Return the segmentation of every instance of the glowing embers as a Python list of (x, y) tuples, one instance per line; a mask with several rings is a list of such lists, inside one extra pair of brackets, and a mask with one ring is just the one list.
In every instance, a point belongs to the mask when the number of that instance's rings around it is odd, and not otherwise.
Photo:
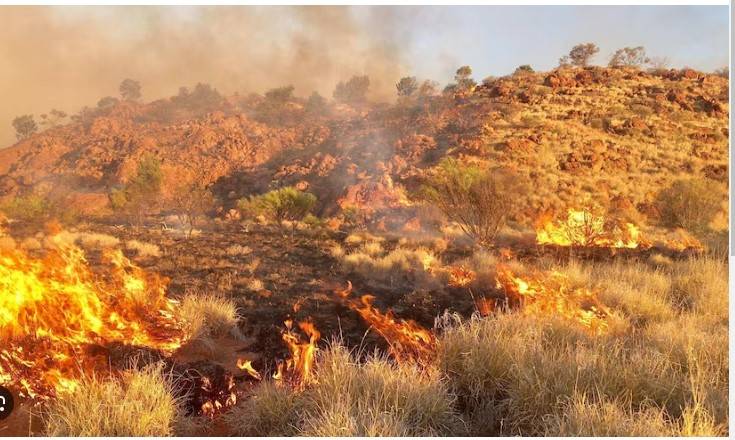
[(22, 396), (46, 398), (62, 392), (75, 389), (81, 372), (104, 370), (107, 364), (99, 349), (113, 342), (156, 349), (166, 352), (172, 351), (181, 345), (182, 339), (172, 302), (165, 297), (165, 284), (162, 279), (135, 266), (117, 250), (103, 253), (104, 274), (93, 273), (82, 250), (76, 247), (59, 245), (58, 250), (49, 250), (43, 259), (33, 258), (18, 250), (0, 250), (0, 355), (0, 383), (17, 388)]

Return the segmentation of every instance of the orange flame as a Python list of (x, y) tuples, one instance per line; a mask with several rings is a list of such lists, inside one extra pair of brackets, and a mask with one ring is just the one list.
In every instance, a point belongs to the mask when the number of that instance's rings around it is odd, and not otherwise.
[(0, 250), (0, 384), (18, 388), (21, 396), (46, 398), (61, 392), (73, 390), (78, 385), (77, 378), (81, 370), (102, 369), (106, 362), (88, 352), (90, 348), (116, 342), (168, 351), (178, 348), (182, 341), (172, 302), (165, 297), (165, 282), (157, 276), (147, 274), (124, 257), (120, 251), (105, 252), (102, 259), (112, 268), (106, 277), (98, 276), (90, 270), (83, 251), (73, 246), (60, 246), (58, 250), (50, 250), (44, 259), (35, 259), (18, 250)]
[(238, 359), (236, 364), (239, 369), (245, 371), (249, 375), (257, 380), (261, 380), (262, 378), (260, 374), (252, 365), (252, 361), (244, 359)]
[(509, 307), (519, 307), (522, 313), (529, 315), (544, 316), (557, 316), (577, 323), (595, 333), (604, 332), (608, 326), (607, 319), (609, 315), (608, 309), (600, 302), (592, 291), (571, 286), (567, 278), (559, 272), (537, 273), (522, 278), (514, 274), (511, 269), (504, 265), (498, 265), (497, 270), (496, 286), (503, 290), (508, 299)]
[(544, 216), (539, 220), (536, 235), (537, 244), (544, 245), (596, 247), (621, 248), (628, 248), (649, 247), (650, 245), (642, 241), (638, 227), (630, 222), (623, 225), (609, 224), (603, 216), (596, 215), (584, 210), (569, 209), (566, 220), (553, 221), (550, 217)]
[(303, 387), (313, 380), (312, 370), (315, 356), (317, 349), (317, 343), (321, 336), (312, 322), (299, 322), (299, 328), (310, 337), (308, 342), (301, 342), (299, 337), (292, 330), (293, 322), (287, 319), (284, 323), (287, 329), (282, 335), (282, 338), (288, 347), (291, 353), (291, 357), (284, 362), (278, 364), (276, 373), (272, 377), (277, 380), (287, 379), (297, 387)]
[(346, 299), (353, 286), (348, 281), (348, 288), (336, 292), (338, 295), (346, 300), (349, 307), (356, 311), (361, 317), (385, 339), (389, 346), (389, 354), (398, 361), (410, 360), (425, 364), (434, 356), (436, 343), (436, 339), (433, 333), (418, 324), (412, 320), (396, 319), (391, 311), (383, 313), (372, 305), (373, 295), (363, 295), (359, 301)]

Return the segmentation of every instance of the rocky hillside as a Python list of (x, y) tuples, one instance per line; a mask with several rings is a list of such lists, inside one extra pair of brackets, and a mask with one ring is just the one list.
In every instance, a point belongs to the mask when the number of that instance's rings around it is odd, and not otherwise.
[(79, 115), (74, 122), (38, 133), (0, 152), (0, 197), (10, 197), (30, 191), (60, 190), (79, 210), (104, 212), (109, 190), (125, 181), (143, 154), (155, 154), (162, 161), (167, 192), (185, 180), (197, 179), (210, 183), (226, 211), (241, 197), (291, 183), (318, 195), (320, 214), (331, 214), (351, 205), (372, 211), (405, 207), (424, 174), (445, 157), (511, 168), (530, 179), (532, 191), (522, 198), (521, 221), (530, 222), (541, 212), (579, 205), (591, 199), (602, 204), (615, 203), (645, 213), (655, 191), (681, 176), (703, 176), (726, 183), (728, 152), (728, 79), (687, 69), (650, 73), (638, 70), (594, 67), (541, 73), (523, 72), (485, 82), (470, 92), (403, 99), (392, 105), (363, 105), (358, 108), (331, 104), (318, 116), (304, 111), (304, 101), (295, 99), (281, 107), (288, 118), (263, 118), (256, 110), (263, 97), (229, 97), (201, 114), (171, 111), (173, 99), (144, 104), (125, 102)]

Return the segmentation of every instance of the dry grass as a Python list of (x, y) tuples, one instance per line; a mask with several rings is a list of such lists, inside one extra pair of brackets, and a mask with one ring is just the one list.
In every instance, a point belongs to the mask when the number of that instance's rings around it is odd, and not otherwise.
[(169, 436), (173, 434), (173, 428), (180, 404), (172, 395), (172, 382), (163, 371), (162, 364), (148, 366), (140, 370), (125, 371), (120, 379), (103, 380), (93, 377), (86, 377), (75, 391), (61, 396), (51, 403), (45, 414), (46, 436)]
[(727, 429), (728, 376), (727, 327), (727, 274), (721, 262), (703, 257), (675, 263), (664, 269), (639, 263), (624, 263), (583, 265), (575, 263), (557, 268), (577, 283), (592, 286), (600, 292), (600, 298), (626, 323), (605, 335), (593, 336), (550, 317), (527, 317), (505, 314), (459, 323), (453, 318), (444, 318), (444, 332), (439, 341), (438, 362), (467, 411), (465, 417), (475, 435), (690, 435), (722, 435)]
[(419, 371), (413, 366), (396, 366), (381, 357), (372, 357), (363, 363), (357, 363), (344, 346), (334, 345), (318, 356), (315, 382), (301, 392), (267, 382), (258, 386), (251, 397), (241, 403), (228, 414), (226, 419), (234, 435), (265, 436), (279, 435), (334, 436), (419, 436), (461, 434), (463, 426), (454, 406), (454, 398), (437, 372)]
[[(392, 286), (410, 285), (423, 288), (440, 287), (441, 283), (431, 274), (432, 270), (441, 266), (441, 261), (432, 251), (426, 248), (409, 249), (400, 247), (386, 253), (378, 242), (368, 242), (359, 249), (348, 254), (343, 253), (339, 256), (343, 269), (347, 272), (354, 272), (373, 282), (383, 285)], [(333, 250), (332, 256), (340, 255), (340, 251)]]
[(135, 251), (138, 257), (144, 258), (155, 257), (161, 257), (160, 248), (156, 245), (151, 243), (147, 243), (136, 240), (130, 240), (126, 242), (126, 249)]
[(227, 335), (233, 336), (239, 339), (243, 337), (238, 326), (239, 317), (235, 304), (230, 300), (216, 295), (188, 293), (182, 300), (178, 312), (184, 323), (186, 333), (190, 340), (206, 340), (212, 337), (219, 337)]

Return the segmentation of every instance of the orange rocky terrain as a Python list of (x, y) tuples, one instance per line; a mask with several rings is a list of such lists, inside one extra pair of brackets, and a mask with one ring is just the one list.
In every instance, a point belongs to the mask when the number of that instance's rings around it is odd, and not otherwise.
[[(563, 69), (548, 73), (521, 73), (486, 81), (470, 93), (434, 96), (393, 105), (332, 106), (325, 114), (278, 123), (257, 122), (254, 100), (263, 98), (231, 96), (198, 117), (186, 112), (165, 111), (168, 99), (146, 104), (122, 102), (108, 109), (83, 112), (72, 123), (47, 130), (0, 151), (0, 197), (8, 197), (35, 188), (63, 188), (70, 205), (83, 210), (105, 212), (109, 190), (127, 179), (144, 153), (159, 156), (166, 176), (164, 194), (185, 179), (198, 179), (210, 184), (222, 202), (224, 215), (240, 197), (287, 184), (311, 191), (320, 198), (317, 214), (330, 215), (350, 205), (374, 211), (404, 207), (424, 175), (445, 156), (455, 156), (464, 161), (509, 167), (528, 177), (534, 190), (517, 202), (523, 206), (517, 219), (529, 224), (543, 211), (561, 211), (590, 199), (647, 213), (654, 192), (681, 176), (704, 176), (726, 183), (728, 140), (728, 81), (724, 78), (687, 69), (650, 73), (638, 70), (591, 67), (582, 69)], [(295, 98), (288, 110), (298, 115), (304, 105)]]

